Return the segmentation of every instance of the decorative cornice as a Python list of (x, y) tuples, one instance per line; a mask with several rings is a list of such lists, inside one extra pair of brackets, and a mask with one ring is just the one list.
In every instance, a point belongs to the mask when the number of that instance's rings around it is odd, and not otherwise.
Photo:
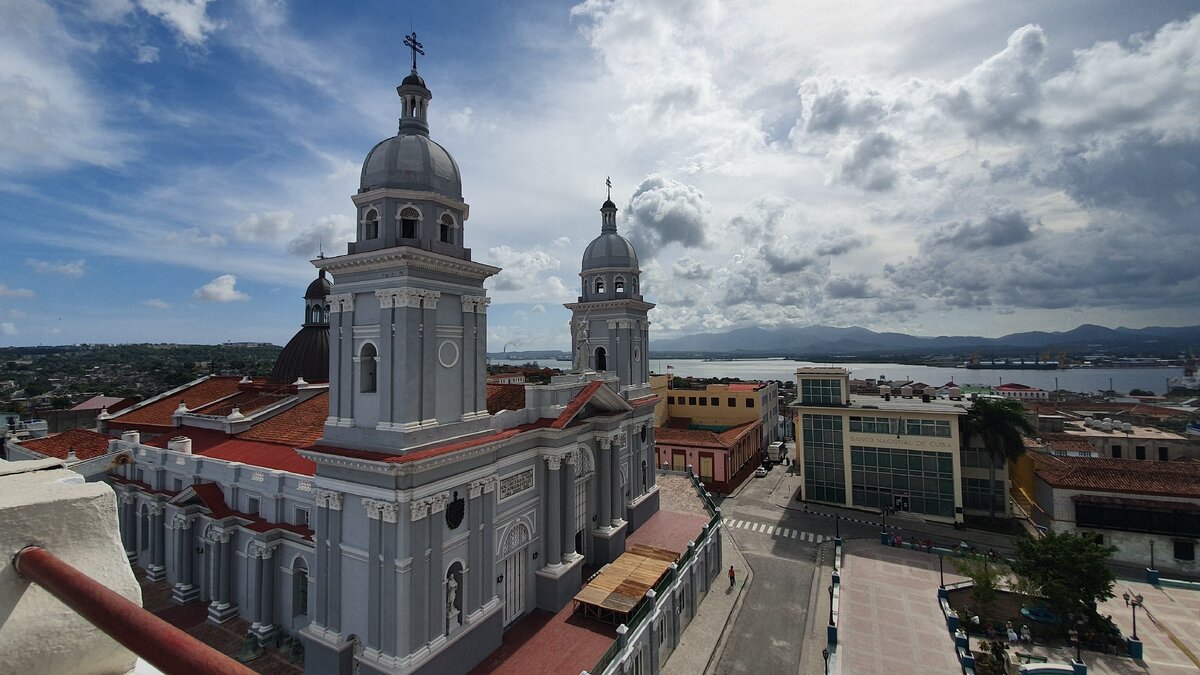
[(656, 306), (655, 304), (629, 298), (622, 299), (569, 303), (565, 303), (564, 307), (570, 310), (585, 310), (596, 311), (610, 309), (632, 309), (648, 311)]
[[(406, 190), (394, 188), (377, 188), (366, 192), (352, 195), (352, 200), (357, 207), (371, 204), (385, 198), (408, 201), (430, 201), (452, 209), (456, 209), (464, 212), (464, 219), (468, 218), (469, 206), (465, 202), (453, 199), (438, 193), (428, 191)], [(405, 204), (416, 207), (416, 204)]]
[(407, 268), (458, 275), (481, 281), (500, 272), (500, 268), (406, 246), (402, 246), (373, 251), (313, 260), (314, 266), (334, 273), (343, 272), (366, 272)]

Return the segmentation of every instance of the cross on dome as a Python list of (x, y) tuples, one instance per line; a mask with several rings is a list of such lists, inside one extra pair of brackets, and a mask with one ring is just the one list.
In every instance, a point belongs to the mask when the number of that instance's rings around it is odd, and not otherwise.
[(412, 33), (404, 37), (404, 45), (410, 48), (412, 52), (412, 72), (417, 73), (416, 56), (419, 52), (422, 56), (426, 54), (423, 50), (423, 45), (417, 41), (417, 35), (414, 30)]
[(612, 182), (610, 176), (606, 176), (607, 196), (607, 200), (611, 201), (611, 196)]

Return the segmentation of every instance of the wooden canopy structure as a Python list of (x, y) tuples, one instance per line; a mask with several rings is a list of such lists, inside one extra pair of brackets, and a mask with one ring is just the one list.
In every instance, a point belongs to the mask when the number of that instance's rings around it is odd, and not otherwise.
[(651, 588), (664, 577), (671, 564), (679, 558), (676, 552), (639, 544), (632, 546), (616, 560), (602, 568), (574, 597), (577, 611), (586, 616), (612, 623), (623, 623), (628, 616), (633, 613)]

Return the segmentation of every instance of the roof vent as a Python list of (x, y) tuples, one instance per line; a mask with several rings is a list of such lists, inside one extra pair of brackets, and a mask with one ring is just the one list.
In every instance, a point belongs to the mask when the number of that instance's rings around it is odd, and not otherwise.
[(135, 444), (140, 444), (140, 431), (126, 431), (122, 433), (121, 440), (128, 443)]
[(235, 422), (244, 420), (245, 416), (241, 413), (239, 407), (234, 406), (229, 414), (226, 419), (229, 422)]
[(185, 401), (181, 400), (179, 405), (173, 414), (180, 415), (188, 413), (190, 411), (186, 405)]
[(1122, 431), (1126, 433), (1131, 433), (1133, 429), (1131, 424), (1127, 422), (1126, 422), (1122, 424)]

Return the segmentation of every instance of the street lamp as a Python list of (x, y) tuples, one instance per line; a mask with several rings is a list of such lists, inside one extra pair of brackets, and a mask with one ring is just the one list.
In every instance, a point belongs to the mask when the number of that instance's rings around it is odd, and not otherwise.
[(828, 592), (830, 601), (829, 604), (829, 617), (828, 624), (833, 627), (834, 623), (833, 604), (834, 587), (831, 583), (828, 587)]
[(1070, 637), (1070, 641), (1076, 650), (1076, 662), (1082, 663), (1081, 652), (1081, 642), (1079, 632), (1073, 628), (1068, 631)]
[(822, 656), (824, 661), (824, 671), (825, 675), (828, 675), (829, 671), (828, 663), (830, 655), (828, 648), (823, 648), (822, 652)]
[(840, 540), (840, 515), (835, 513), (835, 538)]
[(945, 588), (944, 579), (943, 554), (939, 553), (938, 552), (939, 568), (940, 588)]
[(1150, 569), (1157, 569), (1155, 565), (1155, 561), (1154, 540), (1150, 539), (1149, 543), (1150, 547)]
[(1143, 596), (1139, 594), (1132, 596), (1126, 591), (1122, 596), (1128, 606), (1131, 606), (1132, 610), (1132, 618), (1133, 624), (1132, 639), (1137, 640), (1136, 622), (1137, 608), (1143, 605)]

